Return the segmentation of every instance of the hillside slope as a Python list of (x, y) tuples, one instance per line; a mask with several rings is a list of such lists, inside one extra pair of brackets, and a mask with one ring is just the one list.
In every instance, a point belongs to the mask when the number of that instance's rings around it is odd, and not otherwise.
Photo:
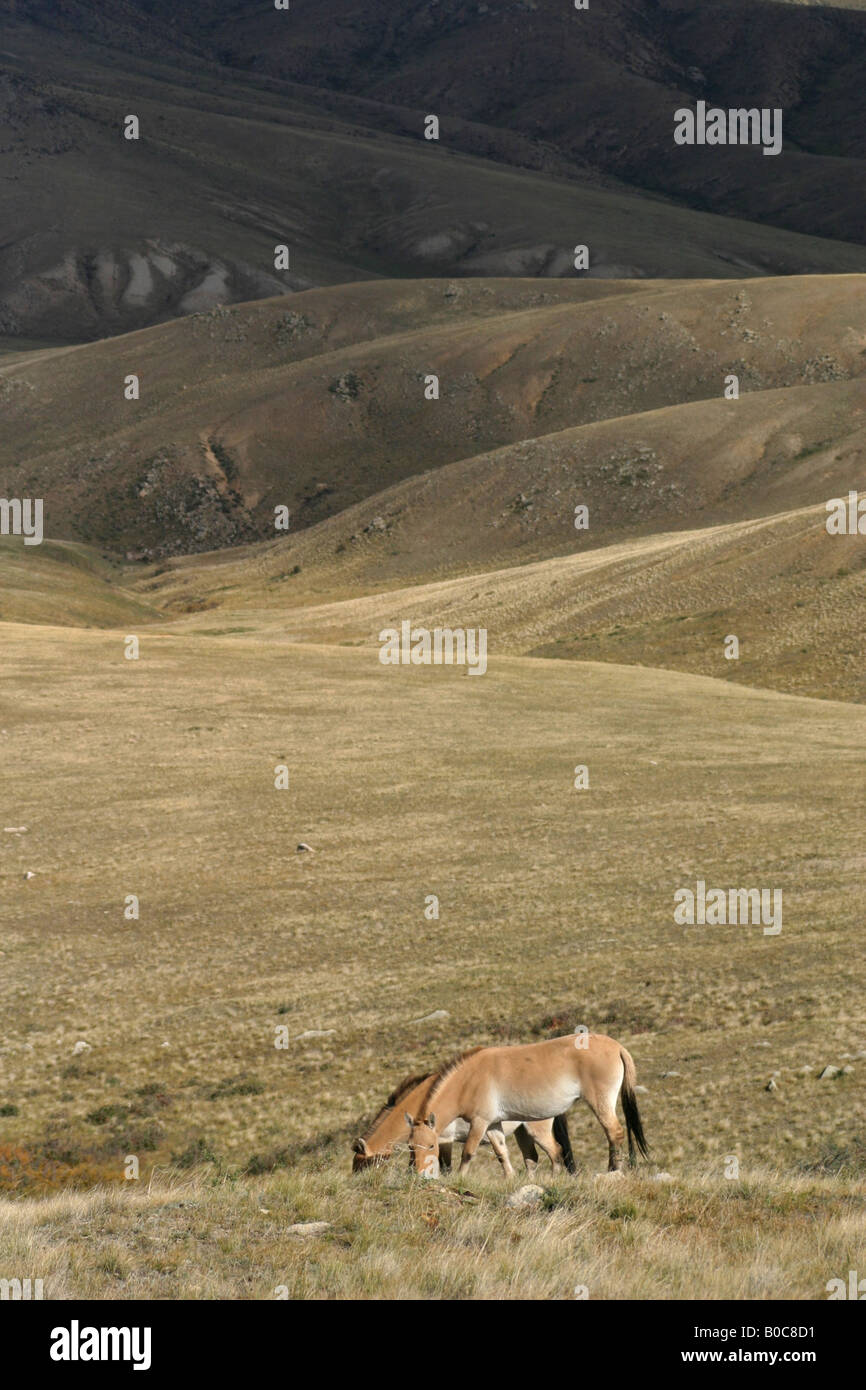
[[(160, 556), (212, 549), (274, 535), (274, 507), (289, 507), (294, 534), (406, 479), (509, 446), (512, 453), (465, 471), (502, 480), (462, 516), (485, 535), (514, 501), (525, 513), (510, 531), (522, 547), (545, 508), (563, 546), (575, 502), (592, 500), (602, 532), (696, 522), (712, 504), (711, 520), (783, 509), (788, 487), (794, 502), (819, 501), (824, 486), (858, 487), (848, 441), (860, 427), (859, 381), (866, 366), (866, 276), (700, 282), (481, 281), (371, 283), (304, 293), (289, 308), (280, 300), (212, 311), (102, 343), (0, 359), (0, 385), (5, 429), (0, 485), (7, 496), (44, 496), (47, 534)], [(767, 467), (751, 489), (739, 485), (729, 498), (688, 470), (687, 451), (694, 449), (711, 475), (722, 452), (756, 465), (770, 447), (782, 466), (775, 480)], [(622, 423), (643, 413), (704, 401), (712, 450), (707, 450), (701, 417), (687, 415), (666, 442), (667, 421)], [(140, 378), (140, 400), (126, 401), (123, 382), (130, 373)], [(535, 499), (544, 468), (560, 498)], [(739, 376), (740, 401), (723, 400), (726, 377)], [(825, 451), (832, 461), (819, 473), (802, 459)], [(439, 400), (426, 399), (429, 374), (439, 377)], [(782, 388), (798, 393), (787, 405), (772, 393)], [(442, 505), (429, 479), (425, 487), (434, 510)], [(608, 420), (611, 428), (566, 433)], [(668, 485), (661, 505), (655, 482)]]
[[(85, 551), (75, 568), (10, 541), (0, 546), (1, 620), (49, 625), (116, 627), (142, 634), (155, 626), (179, 638), (236, 634), (242, 640), (367, 646), (374, 661), (381, 631), (408, 621), (419, 627), (486, 628), (490, 659), (513, 653), (630, 664), (696, 673), (751, 686), (858, 703), (866, 702), (862, 616), (866, 592), (866, 542), (862, 536), (828, 536), (824, 506), (811, 506), (760, 519), (643, 536), (553, 558), (358, 594), (359, 583), (336, 570), (294, 562), (277, 545), (185, 558), (151, 571), (111, 568)], [(732, 633), (740, 641), (738, 659), (725, 659), (726, 641)]]
[[(351, 597), (351, 586), (336, 593), (316, 575), (275, 566), (273, 550), (234, 565), (222, 557), (197, 557), (133, 586), (143, 599), (162, 609), (178, 631), (250, 633), (280, 644), (288, 640), (379, 647), (379, 633), (409, 620), (414, 626), (487, 629), (489, 651), (633, 663), (713, 676), (728, 681), (831, 699), (866, 702), (862, 614), (866, 591), (866, 541), (863, 536), (828, 536), (823, 504), (760, 519), (640, 537), (565, 556)], [(725, 641), (733, 633), (740, 642), (739, 659), (725, 659)]]
[[(172, 15), (234, 68), (365, 98), (374, 104), (371, 121), (401, 106), (439, 113), (448, 139), (455, 121), (471, 121), (497, 134), (497, 158), (520, 159), (505, 141), (522, 139), (575, 167), (618, 178), (629, 186), (678, 198), (687, 205), (834, 238), (862, 241), (866, 177), (861, 140), (866, 107), (862, 76), (866, 57), (866, 17), (856, 9), (792, 7), (761, 0), (609, 0), (579, 12), (561, 0), (494, 0), (482, 6), (455, 0), (396, 6), (392, 0), (324, 0), (277, 15), (253, 0), (214, 0), (204, 17), (189, 1), (155, 0), (159, 13)], [(784, 110), (784, 149), (772, 159), (751, 148), (675, 146), (672, 136), (674, 110), (702, 99), (711, 105)]]
[[(779, 54), (755, 88), (741, 68), (742, 5), (709, 77), (690, 79), (689, 15), (646, 16), (628, 2), (581, 16), (550, 5), (487, 7), (474, 13), (452, 0), (433, 17), (425, 5), (400, 22), (386, 6), (294, 7), (287, 15), (255, 5), (254, 10), (125, 4), (102, 13), (70, 0), (48, 17), (43, 5), (20, 0), (7, 15), (0, 64), (0, 173), (5, 191), (0, 219), (0, 334), (73, 342), (122, 332), (225, 303), (371, 277), (442, 275), (574, 276), (573, 247), (590, 246), (590, 276), (724, 277), (865, 271), (857, 70), (866, 32), (865, 18), (757, 7), (760, 39)], [(770, 160), (755, 149), (686, 150), (672, 145), (672, 110), (713, 91), (719, 96), (785, 104), (793, 125), (784, 154)], [(440, 142), (423, 139), (424, 116), (432, 110), (443, 116)], [(129, 113), (140, 121), (140, 140), (127, 142), (121, 132)], [(274, 248), (289, 246), (290, 269), (275, 270)]]

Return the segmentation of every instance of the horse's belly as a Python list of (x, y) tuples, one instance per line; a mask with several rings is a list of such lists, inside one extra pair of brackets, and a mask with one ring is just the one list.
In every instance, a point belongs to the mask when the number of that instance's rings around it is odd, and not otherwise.
[(549, 1082), (530, 1088), (511, 1087), (500, 1092), (498, 1110), (501, 1119), (523, 1121), (545, 1119), (561, 1114), (569, 1108), (574, 1101), (580, 1097), (580, 1088), (575, 1080), (569, 1079), (561, 1082)]

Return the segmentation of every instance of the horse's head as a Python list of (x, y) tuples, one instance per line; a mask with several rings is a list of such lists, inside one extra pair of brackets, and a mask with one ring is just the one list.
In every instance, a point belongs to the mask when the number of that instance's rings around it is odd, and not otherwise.
[(360, 1137), (354, 1140), (352, 1146), (353, 1152), (352, 1171), (357, 1172), (372, 1166), (377, 1166), (387, 1161), (391, 1156), (391, 1149), (377, 1151), (371, 1150), (364, 1138)]
[(410, 1167), (425, 1178), (437, 1178), (439, 1174), (439, 1138), (436, 1127), (436, 1117), (434, 1113), (424, 1117), (420, 1115), (414, 1118), (407, 1113), (405, 1117), (410, 1128), (409, 1146), (410, 1158)]

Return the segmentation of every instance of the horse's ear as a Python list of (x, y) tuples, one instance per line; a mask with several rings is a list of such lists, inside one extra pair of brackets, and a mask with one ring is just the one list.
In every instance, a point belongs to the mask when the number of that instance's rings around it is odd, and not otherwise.
[(367, 1145), (364, 1139), (359, 1137), (353, 1141), (352, 1148), (353, 1152), (360, 1155), (368, 1155), (368, 1150)]
[(408, 1112), (404, 1112), (404, 1118), (411, 1131), (414, 1126), (414, 1120), (412, 1116)]
[(436, 1118), (435, 1113), (431, 1113), (428, 1117), (426, 1122), (429, 1127), (435, 1131), (436, 1127)]

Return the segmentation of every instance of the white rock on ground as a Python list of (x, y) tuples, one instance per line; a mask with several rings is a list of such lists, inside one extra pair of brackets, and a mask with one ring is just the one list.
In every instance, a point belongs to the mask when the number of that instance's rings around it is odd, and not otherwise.
[(331, 1229), (332, 1223), (325, 1221), (314, 1221), (312, 1222), (296, 1223), (287, 1227), (287, 1233), (289, 1234), (308, 1237), (321, 1235), (328, 1230)]
[(507, 1198), (506, 1205), (511, 1208), (517, 1208), (538, 1207), (542, 1202), (544, 1195), (544, 1189), (535, 1184), (527, 1184), (518, 1189)]

